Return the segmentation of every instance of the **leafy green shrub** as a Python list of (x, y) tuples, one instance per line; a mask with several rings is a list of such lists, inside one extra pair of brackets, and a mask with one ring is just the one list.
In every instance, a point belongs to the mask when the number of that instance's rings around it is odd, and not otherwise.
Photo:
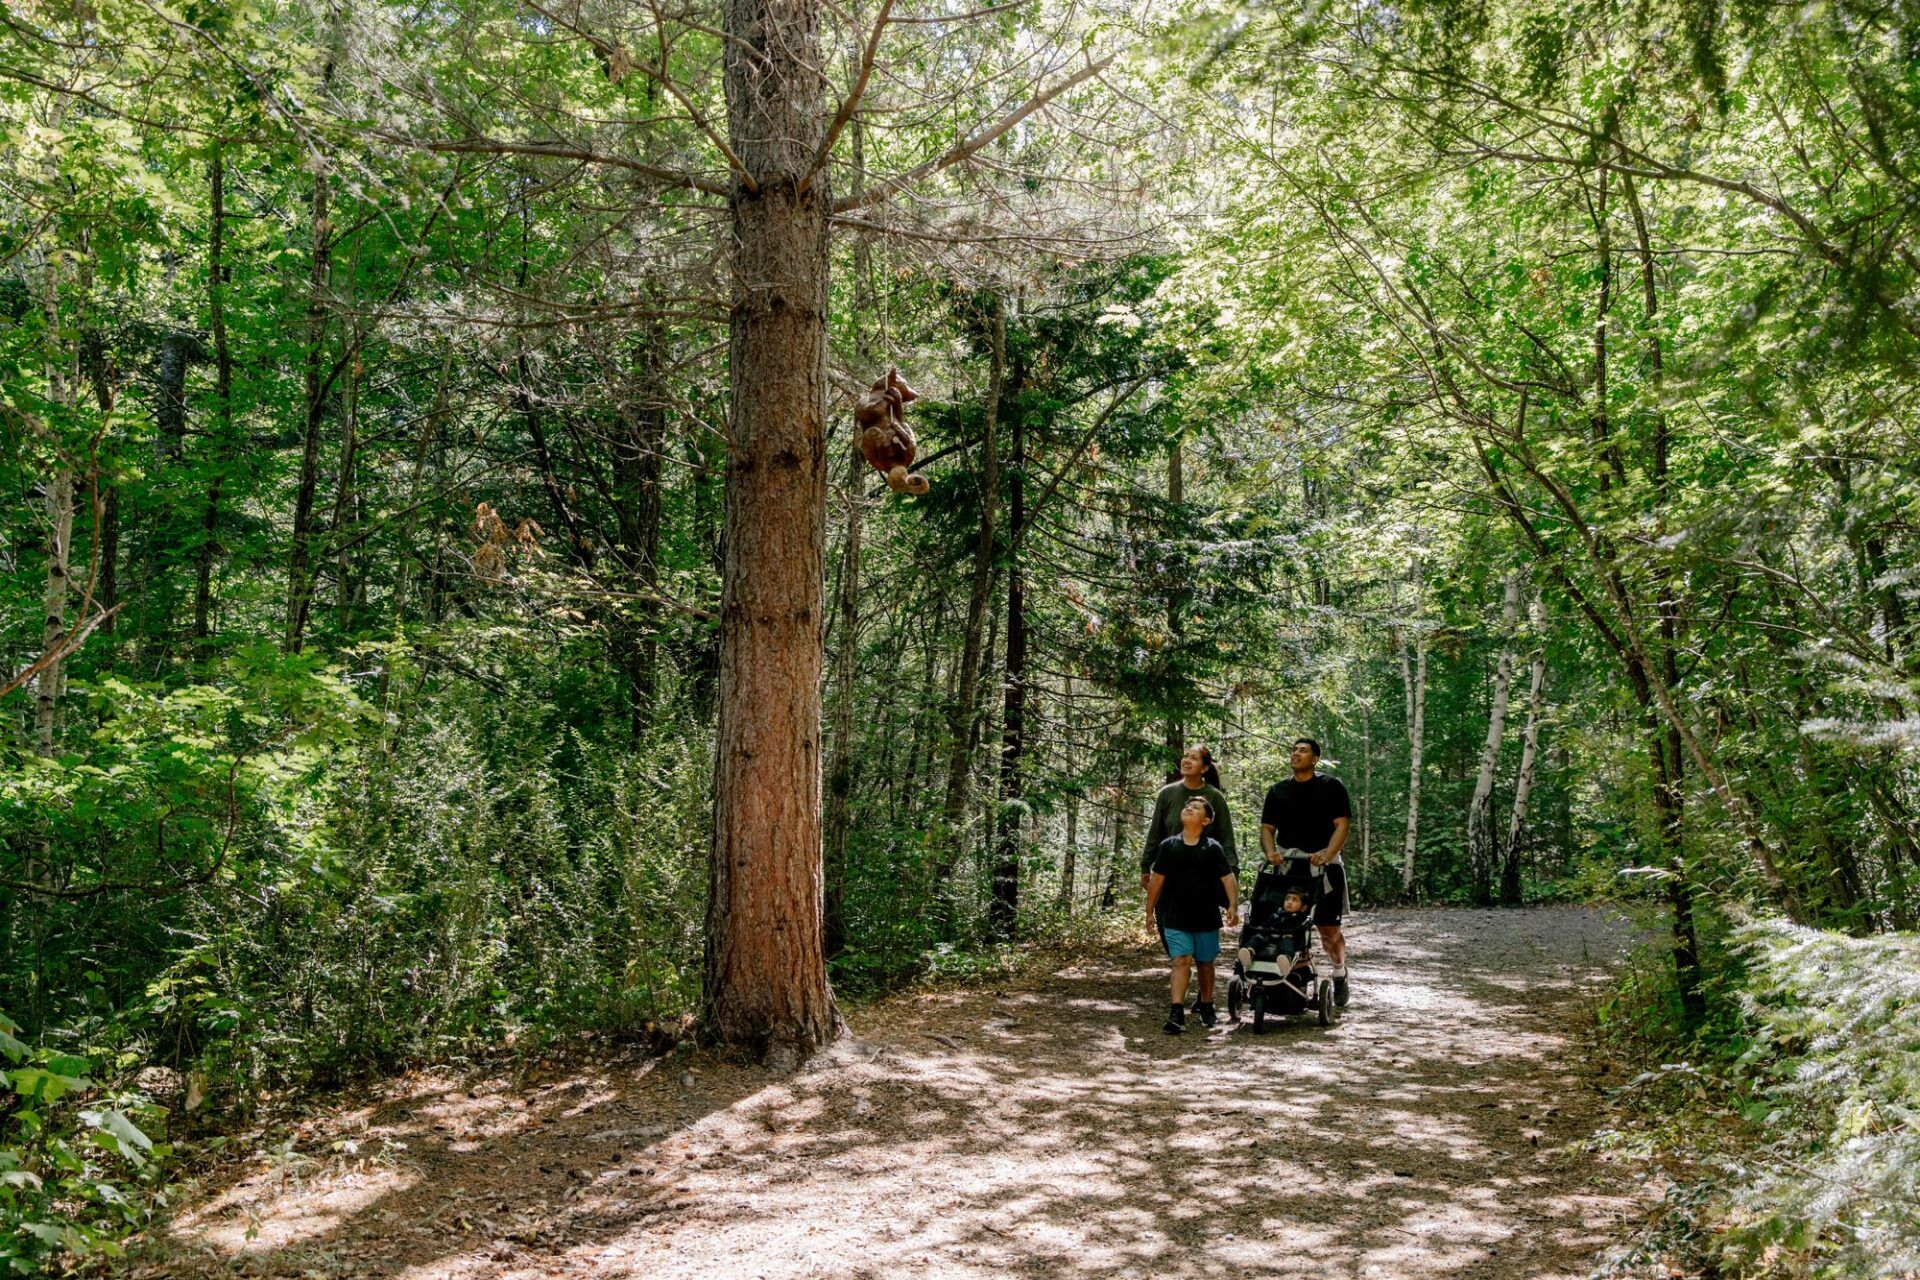
[(0, 1013), (0, 1053), (11, 1065), (0, 1073), (10, 1095), (0, 1106), (0, 1275), (35, 1276), (61, 1255), (120, 1254), (120, 1241), (145, 1224), (165, 1199), (158, 1182), (172, 1148), (156, 1138), (165, 1114), (140, 1092), (102, 1088), (93, 1079), (95, 1065), (86, 1057), (28, 1046), (15, 1036), (18, 1026)]
[(1753, 1027), (1753, 1042), (1734, 1064), (1755, 1080), (1746, 1116), (1772, 1135), (1734, 1184), (1724, 1249), (1742, 1273), (1785, 1276), (1896, 1277), (1920, 1272), (1920, 939), (1910, 934), (1857, 938), (1772, 920), (1746, 925), (1735, 936), (1749, 960), (1742, 1002)]

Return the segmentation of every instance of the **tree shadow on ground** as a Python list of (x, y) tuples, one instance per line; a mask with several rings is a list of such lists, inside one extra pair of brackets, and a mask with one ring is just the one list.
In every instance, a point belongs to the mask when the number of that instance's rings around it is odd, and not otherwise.
[(303, 1177), (247, 1178), (184, 1217), (152, 1273), (399, 1277), (678, 1276), (1201, 1276), (1525, 1276), (1581, 1275), (1639, 1201), (1626, 1176), (1576, 1145), (1596, 1124), (1595, 1078), (1570, 1060), (1569, 1024), (1584, 995), (1617, 959), (1627, 933), (1592, 911), (1379, 913), (1355, 930), (1355, 1000), (1348, 1019), (1330, 1030), (1300, 1021), (1256, 1037), (1248, 1027), (1162, 1036), (1164, 964), (1148, 950), (1094, 957), (1034, 989), (923, 995), (890, 1000), (854, 1019), (858, 1036), (787, 1077), (711, 1059), (580, 1073), (526, 1095), (451, 1086), (403, 1090), (377, 1108), (330, 1117), (323, 1146), (356, 1132), (362, 1150), (406, 1142), (389, 1164), (321, 1166)]

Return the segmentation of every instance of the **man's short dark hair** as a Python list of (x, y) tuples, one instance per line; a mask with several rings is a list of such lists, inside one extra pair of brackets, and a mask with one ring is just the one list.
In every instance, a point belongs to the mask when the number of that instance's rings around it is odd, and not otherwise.
[(1320, 756), (1323, 753), (1320, 745), (1314, 738), (1302, 736), (1296, 739), (1293, 745), (1299, 745), (1304, 744), (1310, 747), (1316, 757)]

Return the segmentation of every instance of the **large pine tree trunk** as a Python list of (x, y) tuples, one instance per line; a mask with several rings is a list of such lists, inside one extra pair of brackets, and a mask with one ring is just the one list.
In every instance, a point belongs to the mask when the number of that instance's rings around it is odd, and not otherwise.
[(1401, 896), (1403, 900), (1412, 898), (1414, 883), (1424, 745), (1424, 711), (1428, 655), (1426, 639), (1423, 634), (1417, 641), (1415, 662), (1410, 666), (1404, 640), (1401, 645), (1400, 658), (1409, 716), (1409, 763), (1408, 808), (1404, 835), (1401, 874)]
[(743, 168), (731, 193), (734, 283), (730, 327), (730, 401), (714, 808), (704, 1001), (707, 1028), (719, 1041), (791, 1058), (829, 1040), (838, 1024), (824, 960), (822, 928), (821, 706), (824, 527), (827, 488), (826, 365), (828, 188), (806, 180), (825, 128), (819, 0), (728, 0), (725, 78), (730, 140)]
[(1481, 756), (1479, 771), (1468, 814), (1467, 837), (1472, 897), (1476, 905), (1489, 905), (1493, 899), (1493, 871), (1496, 852), (1493, 839), (1492, 794), (1504, 733), (1504, 725), (1509, 704), (1514, 658), (1511, 639), (1518, 619), (1520, 584), (1517, 573), (1506, 578), (1501, 616), (1501, 648), (1494, 680), (1487, 733)]

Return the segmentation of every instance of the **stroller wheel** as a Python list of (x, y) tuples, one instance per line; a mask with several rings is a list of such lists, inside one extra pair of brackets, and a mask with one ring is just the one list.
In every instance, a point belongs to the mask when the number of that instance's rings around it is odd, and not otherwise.
[(1323, 980), (1318, 984), (1316, 1002), (1319, 1022), (1323, 1027), (1333, 1025), (1338, 1016), (1334, 1003), (1331, 980)]
[(1251, 991), (1251, 1005), (1253, 1030), (1257, 1034), (1264, 1034), (1266, 1027), (1266, 1006), (1264, 989), (1256, 984)]
[(1236, 976), (1228, 983), (1227, 1000), (1228, 1017), (1230, 1022), (1236, 1023), (1240, 1021), (1240, 1013), (1244, 998), (1244, 983), (1240, 977)]

